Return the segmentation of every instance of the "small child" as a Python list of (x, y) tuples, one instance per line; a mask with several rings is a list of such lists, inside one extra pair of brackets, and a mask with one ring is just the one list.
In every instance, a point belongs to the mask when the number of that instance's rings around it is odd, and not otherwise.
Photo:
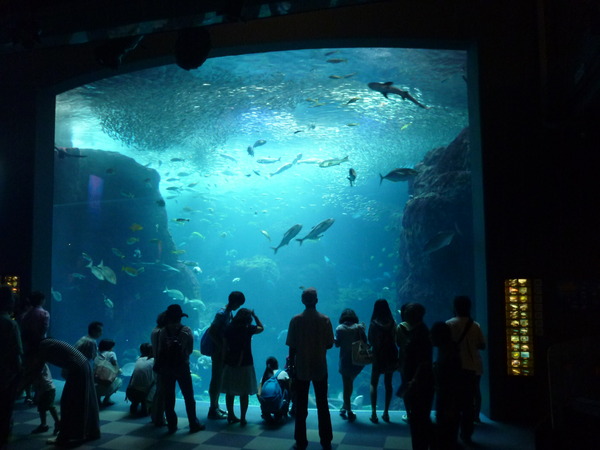
[(33, 386), (35, 390), (35, 398), (40, 418), (41, 424), (31, 432), (34, 434), (43, 433), (49, 430), (49, 427), (46, 423), (46, 412), (49, 411), (54, 421), (54, 429), (53, 434), (57, 435), (60, 428), (60, 422), (57, 410), (54, 403), (56, 392), (55, 386), (48, 365), (45, 363), (40, 373), (33, 382)]
[(290, 398), (290, 378), (286, 370), (279, 370), (278, 362), (276, 358), (272, 356), (266, 359), (266, 367), (261, 382), (257, 396), (261, 406), (261, 417), (268, 423), (276, 423), (287, 417)]

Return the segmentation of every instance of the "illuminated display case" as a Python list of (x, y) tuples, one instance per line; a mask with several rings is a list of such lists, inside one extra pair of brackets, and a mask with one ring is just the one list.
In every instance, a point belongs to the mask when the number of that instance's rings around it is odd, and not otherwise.
[(535, 364), (534, 351), (534, 336), (536, 327), (540, 325), (541, 301), (541, 281), (521, 278), (505, 279), (505, 303), (507, 343), (507, 371), (510, 376), (533, 376)]
[(15, 275), (1, 275), (0, 278), (0, 284), (3, 285), (7, 285), (11, 286), (14, 293), (18, 295), (20, 287), (19, 277)]

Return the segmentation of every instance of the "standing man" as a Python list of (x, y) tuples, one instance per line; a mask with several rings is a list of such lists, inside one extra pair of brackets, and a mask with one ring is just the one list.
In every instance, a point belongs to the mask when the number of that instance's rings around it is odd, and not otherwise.
[(243, 293), (239, 291), (232, 291), (229, 296), (227, 305), (219, 310), (216, 314), (210, 327), (209, 332), (214, 344), (214, 351), (211, 357), (211, 379), (209, 387), (210, 406), (208, 413), (208, 419), (213, 420), (224, 419), (227, 417), (227, 413), (219, 408), (219, 398), (221, 391), (225, 352), (225, 340), (224, 336), (225, 328), (231, 323), (233, 316), (232, 312), (236, 310), (245, 303), (245, 297)]
[(11, 287), (3, 284), (0, 288), (0, 409), (0, 448), (4, 449), (7, 444), (12, 425), (12, 416), (22, 368), (22, 364), (21, 360), (23, 352), (19, 328), (15, 320), (12, 320), (11, 315), (14, 309), (14, 298)]
[(196, 407), (190, 370), (189, 357), (193, 350), (193, 334), (190, 328), (181, 324), (181, 317), (190, 317), (182, 311), (181, 306), (177, 304), (171, 304), (166, 311), (165, 316), (166, 326), (159, 331), (158, 340), (158, 346), (154, 366), (160, 375), (160, 381), (163, 387), (166, 419), (169, 433), (176, 433), (178, 420), (175, 410), (176, 397), (175, 392), (176, 384), (178, 384), (184, 399), (190, 430), (190, 434), (206, 429), (199, 421), (196, 414)]
[(453, 340), (459, 347), (461, 366), (460, 382), (458, 387), (460, 422), (460, 437), (466, 444), (471, 442), (474, 429), (475, 413), (475, 401), (480, 378), (483, 370), (482, 360), (479, 351), (485, 349), (486, 345), (480, 325), (471, 318), (471, 299), (467, 296), (457, 296), (454, 300), (454, 309), (455, 317), (446, 321), (451, 330)]
[(286, 344), (289, 348), (289, 360), (294, 372), (294, 382), (296, 393), (296, 416), (294, 437), (296, 442), (295, 448), (303, 450), (307, 448), (308, 444), (306, 428), (306, 419), (308, 415), (308, 396), (311, 380), (314, 386), (318, 416), (320, 442), (323, 449), (331, 449), (332, 433), (332, 428), (328, 402), (328, 378), (326, 352), (334, 345), (334, 337), (332, 325), (330, 319), (316, 310), (318, 299), (316, 288), (309, 288), (302, 291), (302, 302), (305, 306), (305, 311), (291, 319), (289, 326)]

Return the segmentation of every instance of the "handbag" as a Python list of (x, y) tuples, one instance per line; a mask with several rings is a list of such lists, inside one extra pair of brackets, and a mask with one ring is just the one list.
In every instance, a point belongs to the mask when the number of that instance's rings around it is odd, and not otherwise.
[(116, 378), (118, 373), (118, 369), (109, 361), (105, 358), (101, 356), (97, 356), (94, 362), (94, 376), (95, 380), (99, 383), (106, 384), (111, 384)]
[(370, 364), (373, 362), (373, 354), (367, 343), (363, 340), (358, 340), (352, 343), (352, 364), (362, 366)]
[(200, 345), (200, 354), (207, 356), (213, 356), (215, 352), (215, 344), (213, 339), (210, 333), (210, 326), (204, 332), (201, 338)]

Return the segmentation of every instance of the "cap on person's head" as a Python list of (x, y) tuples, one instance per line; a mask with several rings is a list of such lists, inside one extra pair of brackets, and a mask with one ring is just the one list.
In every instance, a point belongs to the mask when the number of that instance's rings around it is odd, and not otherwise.
[(166, 311), (166, 315), (167, 319), (179, 319), (182, 317), (189, 317), (187, 314), (183, 313), (180, 305), (176, 304), (173, 304), (169, 305)]
[(306, 306), (313, 306), (317, 304), (318, 300), (317, 294), (317, 290), (315, 288), (311, 287), (306, 289), (302, 292), (302, 303)]

